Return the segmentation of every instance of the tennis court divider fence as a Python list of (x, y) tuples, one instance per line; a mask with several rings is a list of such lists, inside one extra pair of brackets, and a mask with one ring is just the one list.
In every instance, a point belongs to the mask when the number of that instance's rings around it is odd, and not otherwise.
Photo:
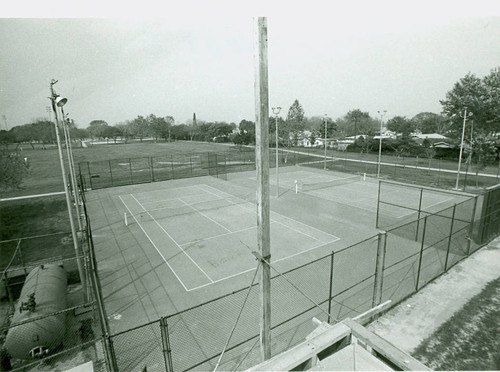
[[(380, 303), (390, 299), (395, 305), (408, 297), (498, 235), (500, 229), (498, 204), (500, 189), (494, 188), (486, 193), (436, 211), (424, 211), (418, 207), (426, 191), (418, 190), (411, 202), (404, 198), (403, 205), (394, 204), (389, 207), (406, 209), (418, 217), (397, 226), (393, 225), (362, 241), (282, 273), (274, 272), (272, 279), (272, 330), (273, 356), (301, 342), (313, 330), (312, 317), (333, 323), (361, 313)], [(108, 371), (122, 371), (148, 369), (171, 371), (208, 370), (215, 367), (231, 331), (231, 327), (241, 311), (241, 315), (220, 364), (219, 370), (242, 370), (260, 362), (258, 309), (259, 305), (258, 285), (254, 284), (174, 314), (167, 314), (152, 322), (113, 335), (106, 323), (105, 309), (102, 305), (102, 336)], [(93, 284), (98, 285), (98, 270), (95, 262), (91, 269), (95, 278)], [(87, 215), (89, 246), (93, 248), (91, 226)], [(351, 256), (364, 257), (364, 261), (352, 266)], [(82, 174), (81, 183), (89, 182)], [(382, 227), (385, 222), (379, 218), (378, 222)], [(249, 300), (241, 307), (247, 294)]]

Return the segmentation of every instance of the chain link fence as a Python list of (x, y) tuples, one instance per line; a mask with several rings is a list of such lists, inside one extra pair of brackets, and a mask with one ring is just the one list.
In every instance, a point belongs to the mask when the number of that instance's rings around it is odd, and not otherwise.
[[(75, 234), (76, 243), (71, 232), (61, 232), (0, 241), (0, 250), (2, 254), (0, 265), (1, 278), (0, 283), (0, 312), (2, 316), (0, 327), (0, 361), (2, 370), (20, 371), (41, 369), (48, 370), (67, 370), (85, 363), (91, 363), (95, 371), (113, 370), (113, 354), (109, 344), (109, 335), (105, 326), (107, 320), (104, 312), (92, 241), (90, 223), (85, 209), (86, 226)], [(80, 203), (78, 199), (73, 199), (72, 203)], [(78, 254), (74, 248), (78, 246)]]
[[(419, 219), (417, 206), (427, 191), (413, 191), (415, 200), (404, 199), (400, 208), (410, 209), (415, 212), (416, 219), (378, 234), (358, 243), (283, 273), (274, 270), (271, 282), (272, 292), (272, 350), (274, 355), (286, 350), (303, 341), (314, 328), (311, 319), (315, 317), (323, 321), (334, 322), (357, 315), (386, 300), (392, 300), (395, 305), (413, 294), (483, 245), (484, 241), (472, 239), (474, 231), (481, 232), (485, 230), (476, 226), (493, 217), (485, 214), (486, 207), (480, 206), (487, 198), (473, 197), (437, 211), (431, 210), (422, 211)], [(142, 369), (164, 371), (211, 370), (243, 370), (260, 362), (259, 329), (259, 314), (260, 304), (258, 283), (175, 314), (168, 315), (154, 322), (111, 336), (118, 370), (138, 370)], [(352, 256), (364, 258), (352, 266)]]

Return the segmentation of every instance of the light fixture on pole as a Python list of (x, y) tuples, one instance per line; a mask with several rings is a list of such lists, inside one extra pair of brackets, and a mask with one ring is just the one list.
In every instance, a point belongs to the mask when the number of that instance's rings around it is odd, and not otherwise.
[(67, 101), (67, 99), (58, 96), (53, 89), (53, 85), (57, 83), (57, 80), (52, 79), (50, 83), (51, 100), (55, 118), (55, 125), (56, 137), (58, 148), (60, 164), (61, 169), (66, 200), (73, 242), (80, 279), (82, 286), (82, 290), (84, 301), (88, 300), (86, 280), (86, 277), (78, 243), (78, 240), (73, 219), (71, 208), (71, 202), (66, 180), (66, 176), (59, 132), (59, 120), (56, 107), (62, 107)]
[(379, 113), (380, 117), (380, 126), (379, 143), (379, 147), (377, 171), (377, 178), (380, 178), (381, 157), (382, 144), (382, 140), (383, 120), (383, 116), (386, 114), (387, 110), (381, 110), (376, 112)]
[(279, 155), (278, 149), (279, 151), (278, 132), (278, 116), (281, 110), (281, 107), (273, 107), (272, 109), (273, 113), (275, 116), (275, 137), (276, 145), (275, 143), (276, 161), (276, 196), (278, 199), (279, 195)]
[(325, 131), (324, 132), (324, 170), (328, 169), (327, 168), (327, 135), (328, 117), (326, 113), (324, 116)]
[(461, 162), (463, 150), (463, 146), (464, 140), (466, 121), (467, 117), (469, 117), (473, 115), (473, 113), (471, 112), (467, 113), (467, 107), (465, 107), (463, 117), (463, 126), (462, 130), (461, 143), (459, 155), (458, 164), (457, 174), (456, 183), (455, 189), (458, 190), (460, 170), (461, 166)]

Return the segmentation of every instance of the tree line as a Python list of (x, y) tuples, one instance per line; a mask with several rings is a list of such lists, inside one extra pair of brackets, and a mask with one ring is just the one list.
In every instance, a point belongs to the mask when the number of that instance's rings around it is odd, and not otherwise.
[[(441, 113), (422, 112), (411, 118), (396, 116), (388, 119), (385, 126), (389, 130), (407, 140), (413, 132), (441, 134), (456, 140), (460, 138), (462, 131), (463, 115), (466, 109), (474, 115), (467, 119), (471, 122), (465, 129), (465, 140), (471, 147), (479, 145), (472, 142), (490, 141), (499, 130), (500, 122), (500, 68), (494, 68), (487, 76), (480, 78), (471, 73), (459, 80), (440, 102), (443, 108)], [(73, 121), (68, 120), (68, 127), (72, 138), (76, 140), (90, 139), (95, 140), (123, 140), (153, 138), (157, 140), (193, 140), (202, 141), (233, 142), (237, 144), (253, 144), (255, 140), (255, 122), (244, 119), (240, 123), (210, 122), (196, 119), (196, 115), (190, 120), (177, 124), (172, 116), (161, 117), (151, 114), (111, 125), (103, 120), (94, 120), (84, 129), (78, 128)], [(368, 149), (369, 139), (380, 133), (381, 117), (372, 117), (369, 113), (358, 108), (353, 109), (335, 120), (319, 116), (306, 117), (304, 109), (297, 98), (291, 105), (286, 113), (269, 118), (269, 137), (271, 144), (275, 142), (277, 124), (279, 143), (288, 147), (295, 146), (305, 137), (313, 143), (325, 136), (325, 128), (327, 138), (342, 138), (362, 135), (365, 143), (357, 147)], [(44, 119), (36, 119), (32, 123), (16, 126), (8, 131), (0, 130), (0, 143), (36, 143), (47, 144), (56, 142), (54, 125), (51, 121)]]

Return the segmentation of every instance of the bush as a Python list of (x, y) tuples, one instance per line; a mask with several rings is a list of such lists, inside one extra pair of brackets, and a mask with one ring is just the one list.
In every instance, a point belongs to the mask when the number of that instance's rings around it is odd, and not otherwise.
[(10, 188), (12, 189), (19, 188), (23, 180), (29, 173), (29, 166), (28, 162), (23, 159), (20, 154), (16, 153), (11, 153), (7, 154), (0, 154), (0, 188)]

